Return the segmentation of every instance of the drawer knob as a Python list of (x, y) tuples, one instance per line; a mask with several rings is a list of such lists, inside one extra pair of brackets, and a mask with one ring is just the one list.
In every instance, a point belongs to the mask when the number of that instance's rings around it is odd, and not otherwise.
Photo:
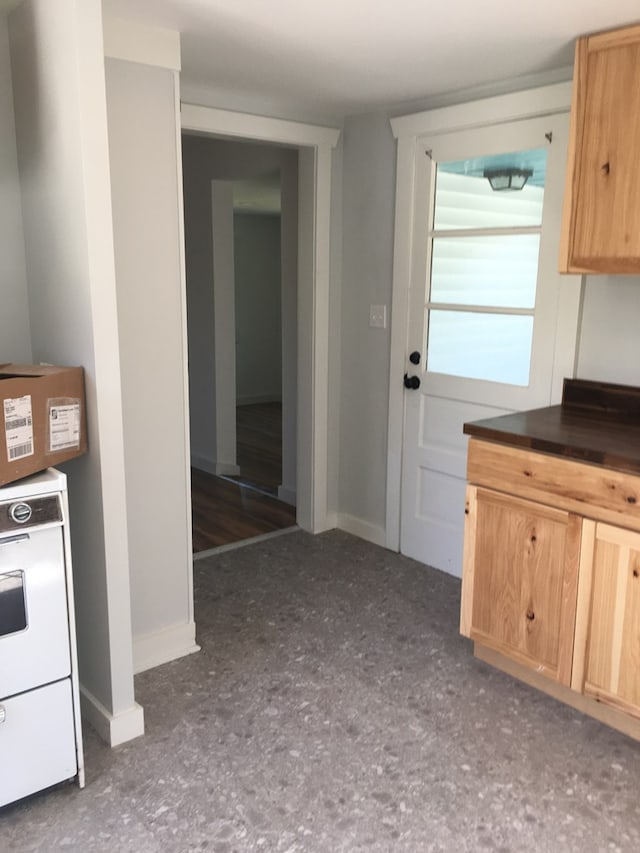
[(528, 621), (532, 621), (535, 619), (535, 615), (533, 611), (531, 610), (527, 610), (526, 615), (526, 617)]
[(0, 724), (6, 721), (6, 709), (4, 705), (0, 705)]

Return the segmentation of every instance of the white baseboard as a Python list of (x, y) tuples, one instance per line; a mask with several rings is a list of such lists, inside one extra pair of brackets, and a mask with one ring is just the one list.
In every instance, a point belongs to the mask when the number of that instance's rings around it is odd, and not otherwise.
[(345, 531), (374, 544), (386, 547), (386, 537), (384, 527), (369, 522), (348, 514), (342, 513), (337, 513), (336, 526), (340, 529)]
[(142, 706), (134, 702), (131, 707), (122, 712), (114, 715), (93, 696), (87, 689), (80, 685), (80, 697), (81, 715), (95, 730), (98, 734), (109, 746), (114, 747), (144, 734), (144, 712)]
[(195, 643), (195, 622), (180, 623), (161, 630), (133, 638), (133, 661), (135, 674), (198, 651), (200, 647)]
[(266, 395), (244, 396), (238, 397), (236, 401), (236, 405), (239, 406), (249, 405), (263, 403), (282, 402), (282, 394), (264, 394)]
[(221, 463), (207, 457), (197, 454), (191, 454), (191, 466), (197, 469), (216, 476), (236, 476), (240, 474), (240, 466), (230, 463)]
[(278, 486), (277, 495), (279, 500), (284, 502), (295, 507), (296, 505), (296, 490), (288, 487), (283, 484)]

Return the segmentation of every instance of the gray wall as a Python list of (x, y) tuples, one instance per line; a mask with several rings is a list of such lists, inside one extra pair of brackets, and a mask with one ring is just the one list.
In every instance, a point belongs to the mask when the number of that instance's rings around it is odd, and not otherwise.
[(390, 310), (395, 206), (395, 143), (386, 114), (373, 114), (348, 119), (345, 123), (343, 138), (343, 213), (341, 335), (339, 511), (376, 526), (385, 525), (385, 506), (390, 337), (389, 322), (386, 329), (369, 328), (369, 304), (386, 304)]
[[(89, 453), (63, 466), (68, 473), (80, 675), (84, 698), (95, 711), (94, 720), (102, 720), (102, 707), (114, 718), (135, 718), (134, 729), (140, 733), (142, 719), (133, 697), (129, 578), (120, 377), (107, 134), (101, 9), (99, 0), (83, 0), (81, 6), (69, 0), (26, 0), (10, 15), (10, 35), (19, 166), (24, 223), (30, 317), (34, 360), (81, 366), (85, 368)], [(111, 719), (101, 733), (108, 738), (115, 737)]]
[(31, 363), (32, 356), (27, 297), (24, 240), (15, 133), (15, 127), (7, 20), (6, 15), (0, 14), (0, 306), (0, 363), (6, 362)]
[(234, 213), (234, 226), (236, 337), (236, 383), (238, 404), (282, 399), (281, 285), (280, 240), (280, 216)]
[(192, 617), (189, 461), (186, 439), (186, 402), (179, 210), (178, 161), (174, 71), (131, 62), (106, 59), (106, 75), (122, 389), (129, 538), (134, 662), (137, 670), (184, 652), (195, 643)]
[(577, 375), (581, 378), (635, 385), (640, 385), (640, 335), (638, 331), (640, 320), (640, 276), (591, 276), (586, 279), (579, 348)]

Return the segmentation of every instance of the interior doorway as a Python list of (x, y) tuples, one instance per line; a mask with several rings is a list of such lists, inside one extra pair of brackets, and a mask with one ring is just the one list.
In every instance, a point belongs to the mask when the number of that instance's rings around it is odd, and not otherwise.
[(298, 152), (293, 148), (185, 135), (182, 143), (183, 158), (191, 442), (193, 538), (194, 554), (291, 527), (296, 524), (297, 386)]
[(332, 152), (340, 137), (337, 129), (182, 103), (180, 107), (182, 132), (220, 139), (251, 140), (273, 145), (288, 146), (298, 151), (298, 247), (297, 277), (298, 287), (297, 324), (296, 451), (296, 520), (299, 528), (315, 533), (331, 528), (333, 519), (328, 507), (329, 463), (329, 367), (330, 243), (332, 164)]

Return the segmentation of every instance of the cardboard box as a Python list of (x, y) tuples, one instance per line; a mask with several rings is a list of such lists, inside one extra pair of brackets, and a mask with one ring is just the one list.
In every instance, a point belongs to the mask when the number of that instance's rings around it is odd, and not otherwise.
[(83, 368), (46, 365), (28, 365), (0, 364), (0, 486), (17, 480), (85, 453), (87, 449), (86, 417)]

